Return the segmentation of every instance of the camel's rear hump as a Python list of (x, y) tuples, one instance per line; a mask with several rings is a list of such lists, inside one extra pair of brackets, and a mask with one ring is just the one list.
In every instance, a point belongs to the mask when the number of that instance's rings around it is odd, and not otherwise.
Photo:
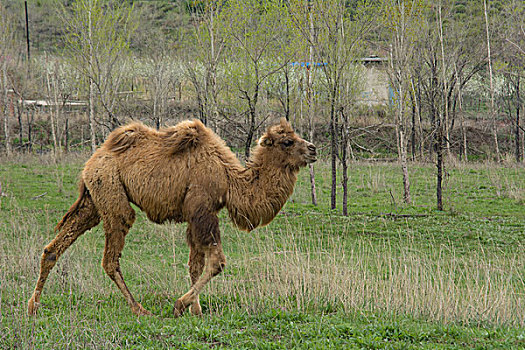
[(180, 153), (188, 149), (196, 147), (202, 140), (208, 132), (203, 124), (198, 120), (193, 120), (189, 121), (184, 121), (173, 127), (172, 128), (164, 129), (161, 135), (163, 142), (170, 150), (172, 154)]

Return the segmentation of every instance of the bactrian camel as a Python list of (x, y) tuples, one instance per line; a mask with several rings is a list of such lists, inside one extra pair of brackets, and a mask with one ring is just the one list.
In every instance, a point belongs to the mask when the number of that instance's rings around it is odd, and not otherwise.
[(316, 160), (316, 149), (314, 145), (298, 137), (286, 120), (282, 119), (279, 124), (269, 127), (260, 140), (244, 168), (224, 142), (198, 120), (182, 122), (175, 126), (156, 131), (140, 123), (133, 123), (116, 129), (86, 163), (79, 184), (79, 197), (56, 227), (57, 235), (44, 249), (40, 265), (40, 274), (33, 294), (28, 303), (28, 314), (34, 315), (40, 303), (40, 297), (47, 277), (61, 255), (81, 235), (102, 221), (105, 234), (105, 245), (102, 262), (104, 270), (120, 289), (133, 313), (137, 315), (150, 314), (132, 295), (125, 283), (119, 261), (125, 242), (125, 238), (135, 219), (135, 212), (130, 204), (134, 204), (147, 214), (150, 220), (159, 224), (167, 221), (188, 223), (186, 236), (189, 247), (189, 271), (192, 288), (175, 302), (174, 315), (179, 317), (188, 306), (194, 315), (200, 315), (202, 311), (199, 301), (199, 294), (207, 283), (225, 268), (226, 260), (222, 250), (217, 213), (225, 206), (233, 223), (242, 230), (250, 231), (271, 222), (293, 192), (299, 169)]

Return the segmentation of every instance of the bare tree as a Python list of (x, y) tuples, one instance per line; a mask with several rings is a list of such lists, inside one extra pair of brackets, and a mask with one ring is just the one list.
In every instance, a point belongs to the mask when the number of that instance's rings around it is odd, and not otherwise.
[[(390, 43), (390, 63), (389, 76), (391, 85), (394, 89), (395, 100), (393, 106), (394, 110), (397, 141), (398, 157), (402, 168), (404, 196), (405, 203), (411, 203), (410, 186), (408, 171), (408, 143), (409, 117), (408, 108), (411, 101), (414, 107), (411, 117), (415, 118), (415, 100), (412, 77), (412, 62), (414, 62), (415, 47), (413, 43), (419, 34), (424, 4), (421, 0), (387, 0), (384, 4), (383, 15), (385, 26), (389, 34)], [(412, 122), (412, 129), (413, 133), (412, 142), (413, 147), (415, 142), (415, 122)]]
[(280, 19), (286, 14), (283, 0), (273, 0), (262, 2), (255, 0), (233, 0), (228, 2), (228, 7), (224, 19), (229, 40), (228, 54), (231, 59), (227, 71), (228, 79), (231, 83), (236, 94), (236, 98), (244, 120), (240, 125), (245, 135), (244, 149), (246, 157), (249, 157), (252, 141), (258, 129), (265, 121), (268, 116), (261, 116), (259, 104), (264, 86), (268, 78), (282, 69), (283, 63), (279, 64), (272, 57), (279, 52), (282, 36), (282, 31), (287, 30)]
[[(316, 88), (316, 76), (319, 71), (319, 66), (315, 64), (313, 43), (314, 41), (315, 29), (313, 18), (312, 0), (296, 0), (288, 3), (288, 12), (280, 18), (285, 24), (286, 29), (282, 34), (284, 43), (276, 54), (275, 59), (282, 68), (272, 79), (272, 90), (280, 103), (285, 119), (295, 122), (299, 128), (301, 125), (306, 126), (305, 132), (313, 142), (314, 136), (316, 101)], [(309, 165), (312, 204), (317, 206), (317, 199), (314, 164)], [(304, 35), (309, 35), (309, 39), (305, 40)]]
[(135, 64), (139, 74), (144, 80), (145, 87), (147, 91), (150, 103), (151, 113), (151, 118), (157, 130), (165, 123), (164, 119), (168, 111), (168, 101), (174, 94), (174, 88), (180, 81), (183, 70), (181, 60), (173, 50), (173, 46), (162, 33), (155, 33), (155, 36), (146, 45), (146, 53), (140, 58), (135, 59)]
[(73, 92), (74, 77), (70, 76), (71, 68), (63, 60), (58, 57), (53, 57), (45, 54), (44, 62), (42, 62), (42, 67), (38, 67), (44, 72), (46, 98), (49, 108), (51, 134), (53, 143), (53, 148), (55, 160), (62, 154), (63, 148), (63, 142), (66, 147), (67, 152), (68, 134), (68, 119), (63, 112), (64, 108), (69, 100)]
[(203, 123), (210, 126), (215, 130), (219, 117), (219, 84), (218, 77), (220, 65), (223, 60), (226, 42), (225, 37), (226, 25), (223, 20), (223, 16), (222, 12), (225, 5), (223, 2), (217, 2), (213, 1), (204, 3), (202, 9), (197, 9), (192, 15), (192, 40), (187, 41), (188, 47), (186, 51), (189, 55), (186, 59), (186, 69), (187, 75), (194, 88), (199, 108), (200, 118)]
[(328, 96), (329, 103), (330, 133), (331, 185), (331, 208), (335, 210), (337, 199), (337, 175), (338, 145), (340, 138), (340, 131), (346, 131), (340, 127), (339, 119), (341, 110), (347, 103), (341, 99), (351, 65), (362, 54), (363, 44), (362, 40), (372, 27), (372, 1), (361, 1), (354, 10), (354, 13), (347, 11), (346, 2), (342, 0), (329, 0), (327, 1), (312, 1), (311, 6), (312, 22), (315, 23), (315, 35), (311, 35), (310, 25), (304, 25), (303, 16), (295, 9), (300, 9), (302, 4), (297, 1), (293, 2), (289, 9), (297, 26), (301, 31), (303, 38), (308, 41), (313, 50), (313, 54), (323, 74), (325, 84), (324, 89)]
[[(123, 2), (96, 0), (76, 0), (68, 7), (62, 7), (61, 16), (66, 34), (64, 54), (75, 69), (86, 79), (89, 99), (89, 120), (91, 136), (91, 146), (94, 152), (96, 145), (96, 122), (100, 123), (110, 130), (121, 123), (115, 112), (119, 90), (126, 67), (124, 59), (128, 51), (130, 39), (135, 27), (131, 18), (132, 11), (127, 2)], [(97, 104), (101, 106), (107, 118), (96, 118), (95, 113)]]
[(12, 21), (9, 15), (1, 3), (0, 5), (0, 26), (0, 86), (2, 97), (1, 113), (3, 117), (4, 135), (4, 139), (6, 154), (9, 156), (12, 152), (9, 117), (10, 110), (9, 106), (15, 103), (10, 98), (10, 84), (8, 71), (10, 63), (12, 63), (13, 59), (15, 43), (15, 33)]
[(505, 43), (504, 58), (505, 65), (504, 68), (504, 73), (508, 87), (509, 93), (512, 97), (509, 102), (509, 115), (514, 114), (514, 139), (515, 157), (517, 163), (523, 161), (523, 152), (522, 147), (525, 146), (522, 141), (525, 130), (522, 125), (521, 114), (523, 108), (522, 97), (522, 83), (525, 70), (525, 4), (521, 1), (512, 0), (507, 2), (504, 8), (505, 28), (504, 33), (505, 37), (503, 39)]
[(491, 47), (490, 32), (489, 25), (489, 16), (487, 6), (487, 0), (484, 0), (484, 16), (485, 20), (487, 52), (488, 66), (490, 86), (490, 117), (492, 125), (492, 131), (497, 161), (500, 162), (501, 160), (501, 155), (499, 147), (498, 137), (497, 133), (496, 114), (494, 99), (495, 93), (494, 89), (493, 76), (492, 64)]
[[(314, 104), (313, 82), (314, 74), (313, 64), (314, 60), (314, 48), (313, 46), (315, 34), (315, 29), (313, 21), (312, 5), (311, 0), (308, 0), (308, 32), (309, 36), (308, 45), (308, 60), (311, 66), (307, 68), (307, 92), (308, 114), (308, 126), (310, 141), (314, 143), (314, 131), (315, 127), (314, 112), (315, 105)], [(311, 189), (311, 194), (312, 204), (316, 206), (317, 204), (317, 199), (314, 164), (310, 162), (309, 166), (309, 170)]]
[(482, 38), (482, 31), (469, 18), (457, 18), (450, 1), (442, 0), (433, 7), (425, 7), (425, 21), (421, 25), (421, 34), (417, 42), (418, 55), (416, 61), (418, 68), (413, 71), (418, 73), (417, 81), (422, 93), (422, 103), (429, 117), (432, 128), (433, 144), (432, 148), (436, 154), (436, 197), (438, 210), (443, 210), (443, 205), (442, 189), (445, 172), (444, 166), (447, 137), (447, 131), (452, 129), (457, 104), (458, 92), (470, 81), (473, 76), (485, 67), (486, 57), (481, 51), (483, 47), (474, 44)]

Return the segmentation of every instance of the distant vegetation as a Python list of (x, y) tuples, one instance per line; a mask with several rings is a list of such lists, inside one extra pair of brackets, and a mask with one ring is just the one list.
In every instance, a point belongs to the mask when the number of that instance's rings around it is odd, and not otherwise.
[[(256, 1), (126, 1), (88, 0), (58, 1), (44, 0), (28, 2), (30, 57), (26, 45), (25, 2), (7, 0), (0, 7), (2, 19), (0, 53), (2, 59), (2, 129), (1, 143), (5, 152), (61, 152), (97, 146), (112, 129), (130, 119), (137, 119), (157, 127), (173, 124), (182, 119), (198, 118), (227, 140), (228, 144), (247, 157), (251, 146), (268, 123), (284, 115), (307, 138), (321, 145), (326, 156), (330, 157), (333, 177), (330, 195), (334, 209), (339, 185), (334, 179), (338, 171), (343, 173), (343, 198), (347, 198), (348, 162), (359, 158), (396, 159), (402, 164), (404, 201), (410, 203), (409, 161), (415, 160), (436, 162), (436, 196), (438, 209), (443, 207), (441, 189), (445, 162), (450, 159), (473, 160), (487, 159), (523, 161), (524, 146), (523, 137), (521, 78), (523, 73), (525, 38), (520, 26), (524, 23), (524, 7), (521, 1), (496, 1), (448, 0), (435, 4), (428, 0), (405, 1), (322, 1), (278, 0)], [(388, 99), (364, 103), (362, 91), (373, 82), (366, 79), (385, 79), (379, 84), (388, 90)], [(382, 76), (372, 78), (368, 71), (380, 69)], [(369, 64), (375, 57), (379, 59), (374, 67)]]

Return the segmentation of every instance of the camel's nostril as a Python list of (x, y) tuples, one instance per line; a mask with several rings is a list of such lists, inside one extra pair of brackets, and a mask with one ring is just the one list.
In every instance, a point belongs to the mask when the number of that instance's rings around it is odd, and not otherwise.
[(311, 144), (308, 144), (307, 148), (309, 152), (309, 156), (311, 157), (315, 157), (317, 156), (316, 149), (315, 145), (310, 143)]

